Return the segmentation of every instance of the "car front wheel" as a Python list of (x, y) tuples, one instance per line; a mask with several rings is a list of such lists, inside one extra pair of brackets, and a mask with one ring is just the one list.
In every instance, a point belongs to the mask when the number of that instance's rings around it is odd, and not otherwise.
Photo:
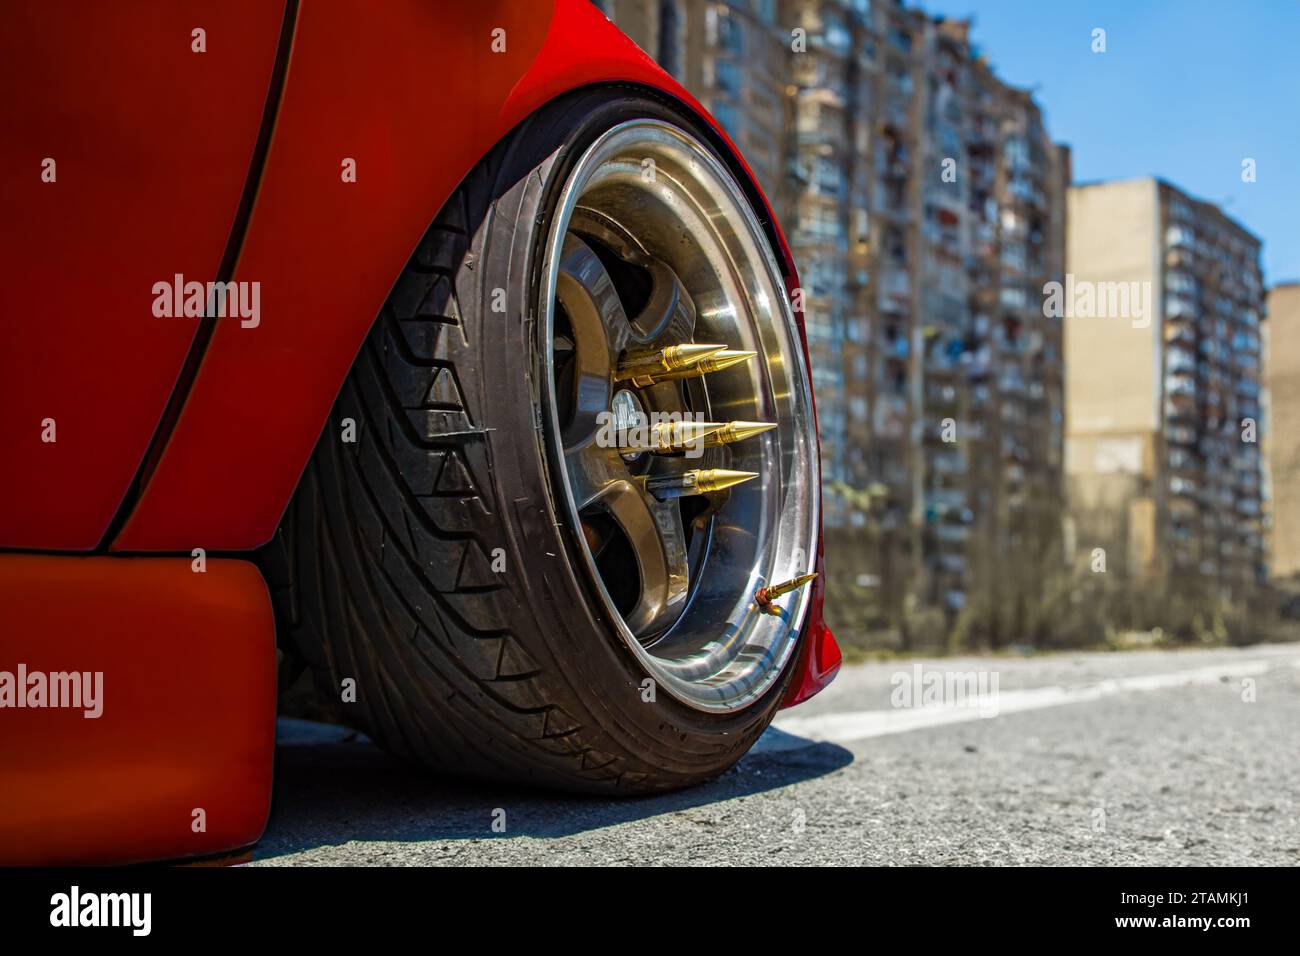
[(585, 91), (554, 102), (517, 128), (466, 178), (418, 245), (350, 372), (281, 529), (294, 642), (345, 715), (388, 749), (441, 770), (597, 792), (654, 792), (705, 780), (734, 764), (765, 729), (780, 703), (812, 596), (807, 586), (770, 601), (762, 588), (812, 572), (818, 524), (817, 450), (810, 388), (797, 331), (772, 247), (740, 186), (693, 121), (668, 101), (626, 91)]

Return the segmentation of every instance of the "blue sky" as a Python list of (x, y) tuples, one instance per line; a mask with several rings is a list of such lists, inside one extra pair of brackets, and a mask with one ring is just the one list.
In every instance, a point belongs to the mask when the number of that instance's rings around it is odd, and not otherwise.
[[(1214, 202), (1264, 241), (1263, 260), (1266, 281), (1300, 280), (1300, 0), (908, 0), (930, 14), (973, 19), (972, 39), (1005, 82), (1035, 90), (1052, 136), (1073, 148), (1073, 175), (1075, 182), (1157, 175), (1199, 198)], [(1241, 182), (1241, 162), (1246, 156), (1257, 160), (1257, 182)], [(1092, 29), (1106, 29), (1106, 53), (1091, 52)]]

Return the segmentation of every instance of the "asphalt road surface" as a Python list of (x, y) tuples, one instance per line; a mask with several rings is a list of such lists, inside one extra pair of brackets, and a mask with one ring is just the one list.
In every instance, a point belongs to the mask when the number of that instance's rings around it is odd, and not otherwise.
[[(783, 713), (753, 752), (717, 781), (683, 793), (635, 801), (575, 798), (437, 778), (390, 759), (359, 735), (322, 725), (282, 720), (271, 826), (253, 854), (253, 864), (471, 865), (574, 864), (1283, 865), (1300, 865), (1300, 644), (1239, 649), (873, 663), (844, 669), (832, 687), (804, 706)], [(950, 690), (922, 707), (936, 679)]]

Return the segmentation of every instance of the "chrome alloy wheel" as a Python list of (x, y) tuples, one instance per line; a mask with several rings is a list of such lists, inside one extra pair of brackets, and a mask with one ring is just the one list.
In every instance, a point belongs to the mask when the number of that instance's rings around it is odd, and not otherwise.
[[(764, 614), (755, 599), (757, 589), (806, 574), (815, 565), (819, 474), (810, 387), (791, 309), (770, 246), (745, 197), (721, 163), (696, 139), (671, 124), (648, 119), (625, 122), (599, 137), (578, 160), (559, 197), (543, 261), (540, 303), (544, 374), (542, 393), (550, 455), (572, 526), (581, 529), (581, 555), (609, 618), (659, 686), (695, 709), (717, 712), (737, 711), (764, 695), (789, 663), (813, 590), (798, 589)], [(612, 442), (607, 422), (626, 424), (638, 418), (667, 422), (629, 442), (624, 431)]]

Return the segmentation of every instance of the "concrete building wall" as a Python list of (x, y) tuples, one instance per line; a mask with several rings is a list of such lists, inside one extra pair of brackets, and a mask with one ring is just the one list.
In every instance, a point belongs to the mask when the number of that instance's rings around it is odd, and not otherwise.
[(1273, 287), (1269, 293), (1265, 377), (1269, 403), (1268, 434), (1265, 448), (1271, 494), (1272, 517), (1270, 570), (1273, 577), (1284, 578), (1300, 574), (1300, 282)]
[[(1108, 552), (1111, 572), (1143, 577), (1152, 573), (1157, 559), (1155, 485), (1158, 463), (1157, 437), (1160, 425), (1159, 322), (1154, 316), (1098, 316), (1096, 293), (1101, 283), (1144, 283), (1150, 310), (1159, 297), (1159, 191), (1153, 178), (1072, 187), (1067, 200), (1066, 280), (1063, 286), (1066, 417), (1065, 464), (1070, 509), (1077, 521), (1084, 553), (1100, 547)], [(1076, 314), (1075, 304), (1084, 306), (1085, 288), (1093, 291), (1093, 315)]]
[[(1067, 315), (1064, 320), (1066, 361), (1069, 372), (1066, 384), (1067, 445), (1077, 446), (1067, 451), (1071, 472), (1109, 470), (1126, 460), (1124, 455), (1096, 457), (1093, 442), (1077, 443), (1077, 438), (1106, 436), (1111, 453), (1126, 438), (1133, 440), (1132, 454), (1139, 454), (1139, 436), (1159, 429), (1158, 356), (1160, 324), (1153, 316), (1147, 328), (1135, 328), (1131, 317), (1106, 318)], [(1076, 187), (1070, 190), (1067, 217), (1067, 273), (1073, 276), (1076, 300), (1082, 283), (1147, 282), (1153, 304), (1159, 299), (1159, 215), (1157, 182), (1152, 178)]]

